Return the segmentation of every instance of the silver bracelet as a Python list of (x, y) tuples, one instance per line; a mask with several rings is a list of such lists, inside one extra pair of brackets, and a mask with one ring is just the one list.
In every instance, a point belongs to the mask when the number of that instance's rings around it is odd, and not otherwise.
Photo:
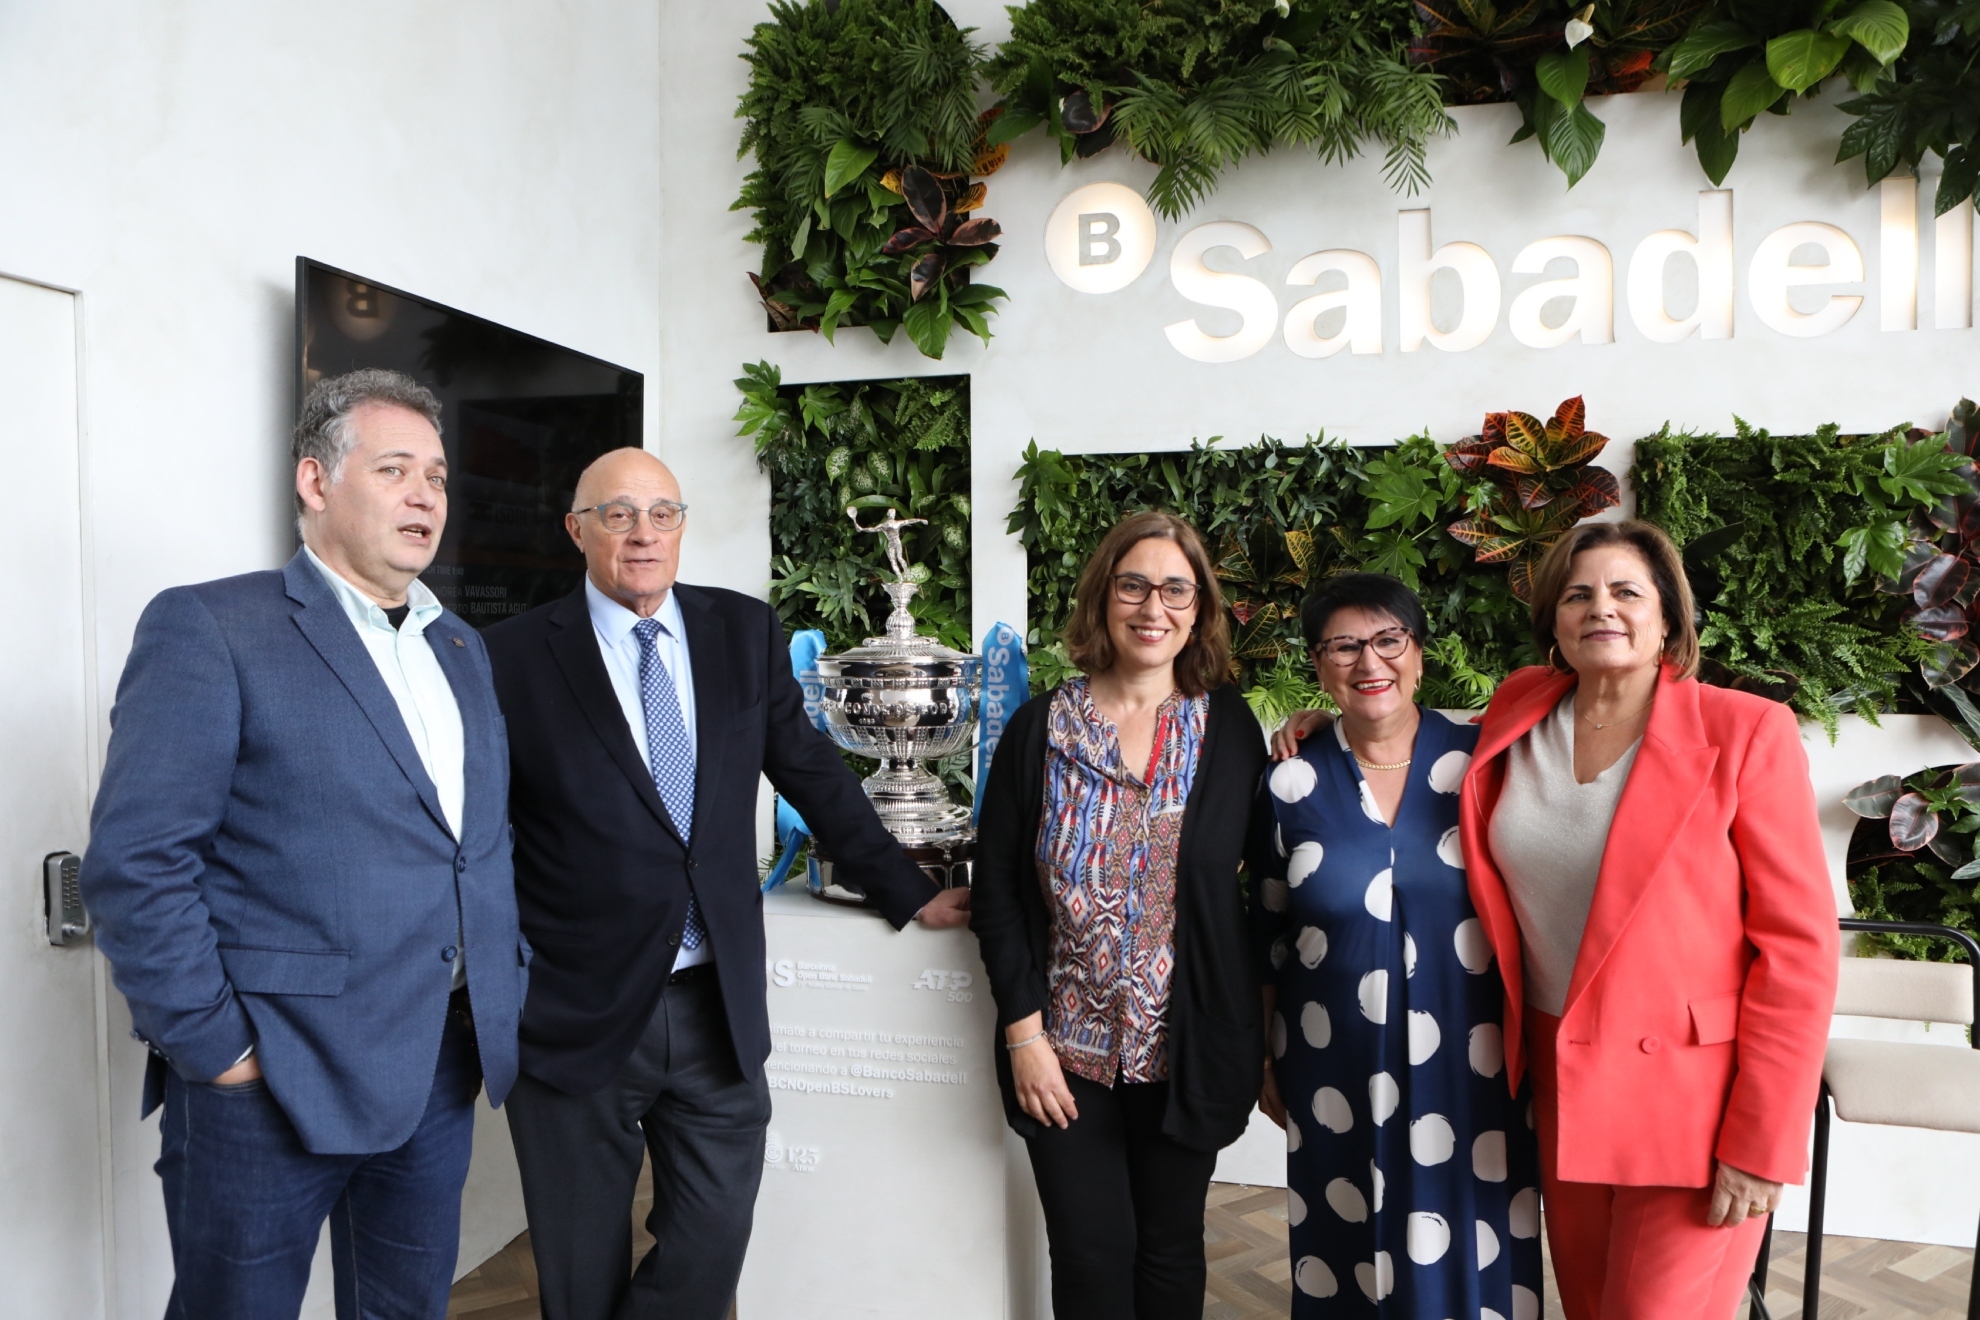
[(1013, 1051), (1017, 1049), (1026, 1047), (1045, 1038), (1047, 1033), (1042, 1030), (1032, 1036), (1016, 1042), (1006, 1042), (1006, 1051)]

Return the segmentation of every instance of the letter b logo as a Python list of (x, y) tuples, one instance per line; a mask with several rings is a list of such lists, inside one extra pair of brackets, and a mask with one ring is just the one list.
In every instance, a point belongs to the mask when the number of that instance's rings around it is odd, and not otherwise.
[(1140, 193), (1119, 183), (1095, 183), (1075, 189), (1061, 200), (1047, 222), (1045, 237), (1046, 256), (1054, 273), (1070, 288), (1085, 293), (1109, 293), (1125, 288), (1146, 270), (1155, 252), (1156, 219)]
[(1122, 245), (1116, 237), (1121, 228), (1118, 216), (1105, 212), (1081, 213), (1078, 217), (1079, 250), (1078, 263), (1081, 267), (1112, 264), (1122, 256)]

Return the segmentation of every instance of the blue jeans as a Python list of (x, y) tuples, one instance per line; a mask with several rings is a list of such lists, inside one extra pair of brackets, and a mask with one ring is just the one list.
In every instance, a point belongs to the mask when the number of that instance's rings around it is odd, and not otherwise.
[(458, 1252), (460, 1197), (469, 1162), (479, 1067), (472, 1031), (463, 1014), (450, 1009), (427, 1109), (411, 1138), (394, 1150), (368, 1155), (327, 1155), (310, 1153), (263, 1081), (223, 1087), (167, 1076), (159, 1163), (176, 1274), (165, 1320), (281, 1320), (298, 1316), (324, 1219), (331, 1222), (336, 1312), (340, 1320), (442, 1320)]

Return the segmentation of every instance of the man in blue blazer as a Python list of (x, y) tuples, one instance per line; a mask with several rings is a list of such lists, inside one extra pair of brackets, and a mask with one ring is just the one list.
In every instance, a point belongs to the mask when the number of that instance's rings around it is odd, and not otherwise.
[(339, 1320), (444, 1316), (479, 1084), (500, 1104), (516, 1076), (516, 1032), (530, 952), (519, 936), (507, 821), (508, 751), (483, 642), (420, 582), (445, 528), (447, 471), (435, 396), (396, 372), (359, 371), (312, 388), (293, 436), (301, 549), (285, 568), (164, 591), (145, 609), (119, 686), (109, 750), (81, 879), (103, 949), (151, 1056), (145, 1110), (164, 1104), (160, 1162), (176, 1275), (167, 1320), (275, 1320), (298, 1315), (322, 1223), (331, 1218)]

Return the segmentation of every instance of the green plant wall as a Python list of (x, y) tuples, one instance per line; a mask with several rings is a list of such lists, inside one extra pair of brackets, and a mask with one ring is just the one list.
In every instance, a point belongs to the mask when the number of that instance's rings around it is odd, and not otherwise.
[(882, 536), (859, 532), (845, 511), (851, 505), (870, 526), (891, 508), (927, 523), (902, 529), (903, 551), (922, 587), (910, 606), (920, 630), (957, 649), (970, 650), (970, 511), (969, 388), (967, 376), (784, 386), (778, 368), (760, 361), (735, 382), (743, 397), (740, 435), (753, 436), (758, 462), (771, 479), (772, 599), (789, 633), (813, 627), (825, 633), (829, 650), (843, 650), (879, 633), (892, 606), (880, 585), (891, 579)]
[(1363, 569), (1394, 573), (1421, 591), (1435, 635), (1427, 643), (1424, 700), (1440, 707), (1479, 708), (1510, 669), (1533, 661), (1524, 606), (1512, 595), (1504, 566), (1480, 565), (1444, 528), (1467, 511), (1467, 487), (1432, 441), (1418, 435), (1387, 449), (1354, 448), (1317, 438), (1297, 445), (1270, 438), (1240, 448), (1214, 440), (1185, 451), (1157, 454), (1071, 455), (1029, 447), (1019, 471), (1022, 492), (1008, 527), (1027, 548), (1033, 684), (1040, 691), (1071, 672), (1058, 633), (1070, 615), (1075, 584), (1088, 554), (1119, 517), (1141, 509), (1165, 509), (1189, 520), (1207, 539), (1232, 616), (1240, 685), (1267, 724), (1322, 699), (1303, 647), (1298, 610), (1313, 583), (1335, 572)]

